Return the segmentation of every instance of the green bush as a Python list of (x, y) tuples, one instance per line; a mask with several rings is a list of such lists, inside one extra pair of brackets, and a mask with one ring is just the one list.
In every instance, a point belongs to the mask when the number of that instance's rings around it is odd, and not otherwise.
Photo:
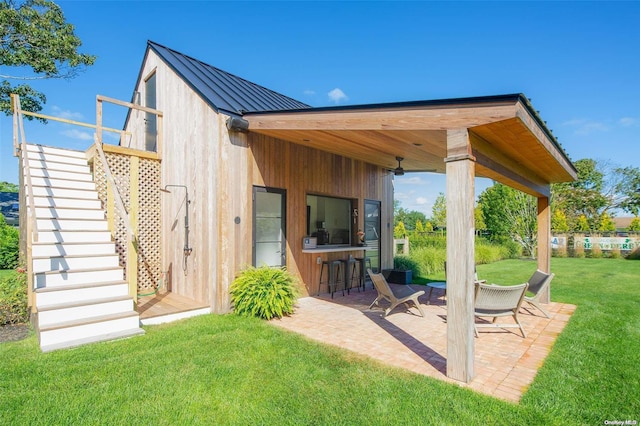
[(411, 270), (417, 274), (419, 267), (416, 261), (410, 257), (405, 255), (399, 255), (394, 257), (394, 270), (404, 271)]
[(15, 324), (27, 322), (29, 318), (29, 313), (27, 303), (27, 286), (26, 273), (22, 270), (15, 270), (8, 275), (0, 278), (0, 326), (8, 324)]
[(271, 268), (267, 266), (250, 267), (239, 273), (231, 286), (230, 293), (236, 315), (254, 317), (270, 320), (275, 317), (280, 318), (285, 315), (293, 314), (293, 306), (298, 295), (297, 283), (292, 275), (284, 268)]
[(18, 228), (7, 225), (4, 216), (0, 213), (0, 269), (15, 269), (18, 263), (19, 251), (19, 232)]
[(413, 270), (417, 276), (424, 277), (428, 277), (444, 270), (444, 263), (446, 260), (446, 248), (440, 248), (432, 246), (425, 246), (417, 248), (411, 248), (409, 256), (417, 265), (417, 270)]

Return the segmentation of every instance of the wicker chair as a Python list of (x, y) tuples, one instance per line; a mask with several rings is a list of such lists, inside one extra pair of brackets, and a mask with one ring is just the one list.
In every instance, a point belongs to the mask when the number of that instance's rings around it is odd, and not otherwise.
[[(527, 334), (518, 319), (518, 312), (523, 301), (529, 283), (511, 286), (502, 286), (494, 284), (489, 285), (481, 283), (476, 283), (475, 298), (475, 317), (493, 317), (492, 323), (479, 323), (474, 324), (476, 338), (478, 335), (478, 327), (506, 328), (515, 327), (520, 328), (524, 338)], [(516, 324), (504, 324), (500, 323), (496, 324), (497, 317), (512, 316)]]
[(548, 274), (537, 269), (528, 281), (528, 292), (534, 294), (530, 296), (525, 295), (524, 301), (535, 307), (543, 313), (546, 318), (550, 318), (549, 314), (540, 304), (540, 298), (545, 292), (555, 274)]
[(400, 287), (394, 292), (390, 287), (383, 275), (380, 273), (375, 273), (370, 269), (366, 269), (378, 293), (377, 297), (368, 308), (371, 309), (374, 305), (378, 305), (379, 301), (384, 299), (391, 303), (390, 307), (385, 310), (384, 317), (385, 317), (396, 307), (401, 304), (404, 304), (409, 307), (408, 301), (412, 301), (418, 309), (422, 317), (425, 317), (424, 313), (417, 298), (426, 293), (422, 290), (416, 291), (407, 286)]

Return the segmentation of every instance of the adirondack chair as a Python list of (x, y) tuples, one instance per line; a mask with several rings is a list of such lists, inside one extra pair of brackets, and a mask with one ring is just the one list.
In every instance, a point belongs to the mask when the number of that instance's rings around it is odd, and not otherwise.
[(408, 286), (400, 287), (396, 287), (395, 290), (392, 290), (384, 277), (381, 273), (375, 273), (370, 269), (366, 269), (378, 293), (377, 297), (368, 308), (370, 309), (375, 305), (379, 306), (378, 302), (383, 299), (389, 302), (390, 306), (385, 310), (384, 317), (385, 317), (396, 307), (401, 304), (405, 304), (408, 308), (409, 306), (408, 302), (412, 301), (418, 309), (422, 317), (425, 317), (424, 313), (417, 298), (426, 293), (422, 290), (416, 291)]

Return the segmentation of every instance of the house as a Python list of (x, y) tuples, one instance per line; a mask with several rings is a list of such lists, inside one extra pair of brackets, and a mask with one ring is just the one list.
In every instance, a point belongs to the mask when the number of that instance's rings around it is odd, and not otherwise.
[(303, 296), (329, 291), (326, 283), (319, 282), (324, 263), (352, 257), (368, 258), (375, 270), (393, 266), (393, 181), (395, 174), (405, 171), (429, 170), (447, 174), (447, 232), (449, 331), (448, 376), (466, 382), (473, 377), (473, 325), (472, 287), (474, 269), (473, 218), (475, 175), (495, 179), (538, 198), (539, 269), (550, 271), (550, 183), (575, 180), (577, 171), (526, 97), (521, 94), (424, 101), (314, 108), (149, 40), (130, 103), (98, 97), (96, 137), (101, 142), (103, 129), (101, 102), (115, 102), (130, 109), (117, 146), (97, 144), (86, 153), (116, 244), (121, 266), (125, 267), (132, 299), (139, 293), (163, 292), (159, 305), (173, 297), (179, 298), (182, 311), (224, 313), (230, 310), (229, 288), (236, 274), (247, 265), (284, 266), (299, 278)]

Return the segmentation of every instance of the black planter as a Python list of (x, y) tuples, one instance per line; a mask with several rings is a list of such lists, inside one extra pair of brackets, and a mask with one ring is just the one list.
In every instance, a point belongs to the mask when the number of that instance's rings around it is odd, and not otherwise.
[(388, 282), (398, 284), (403, 284), (407, 285), (412, 283), (412, 270), (398, 270), (393, 269), (389, 270), (384, 270), (383, 274)]

